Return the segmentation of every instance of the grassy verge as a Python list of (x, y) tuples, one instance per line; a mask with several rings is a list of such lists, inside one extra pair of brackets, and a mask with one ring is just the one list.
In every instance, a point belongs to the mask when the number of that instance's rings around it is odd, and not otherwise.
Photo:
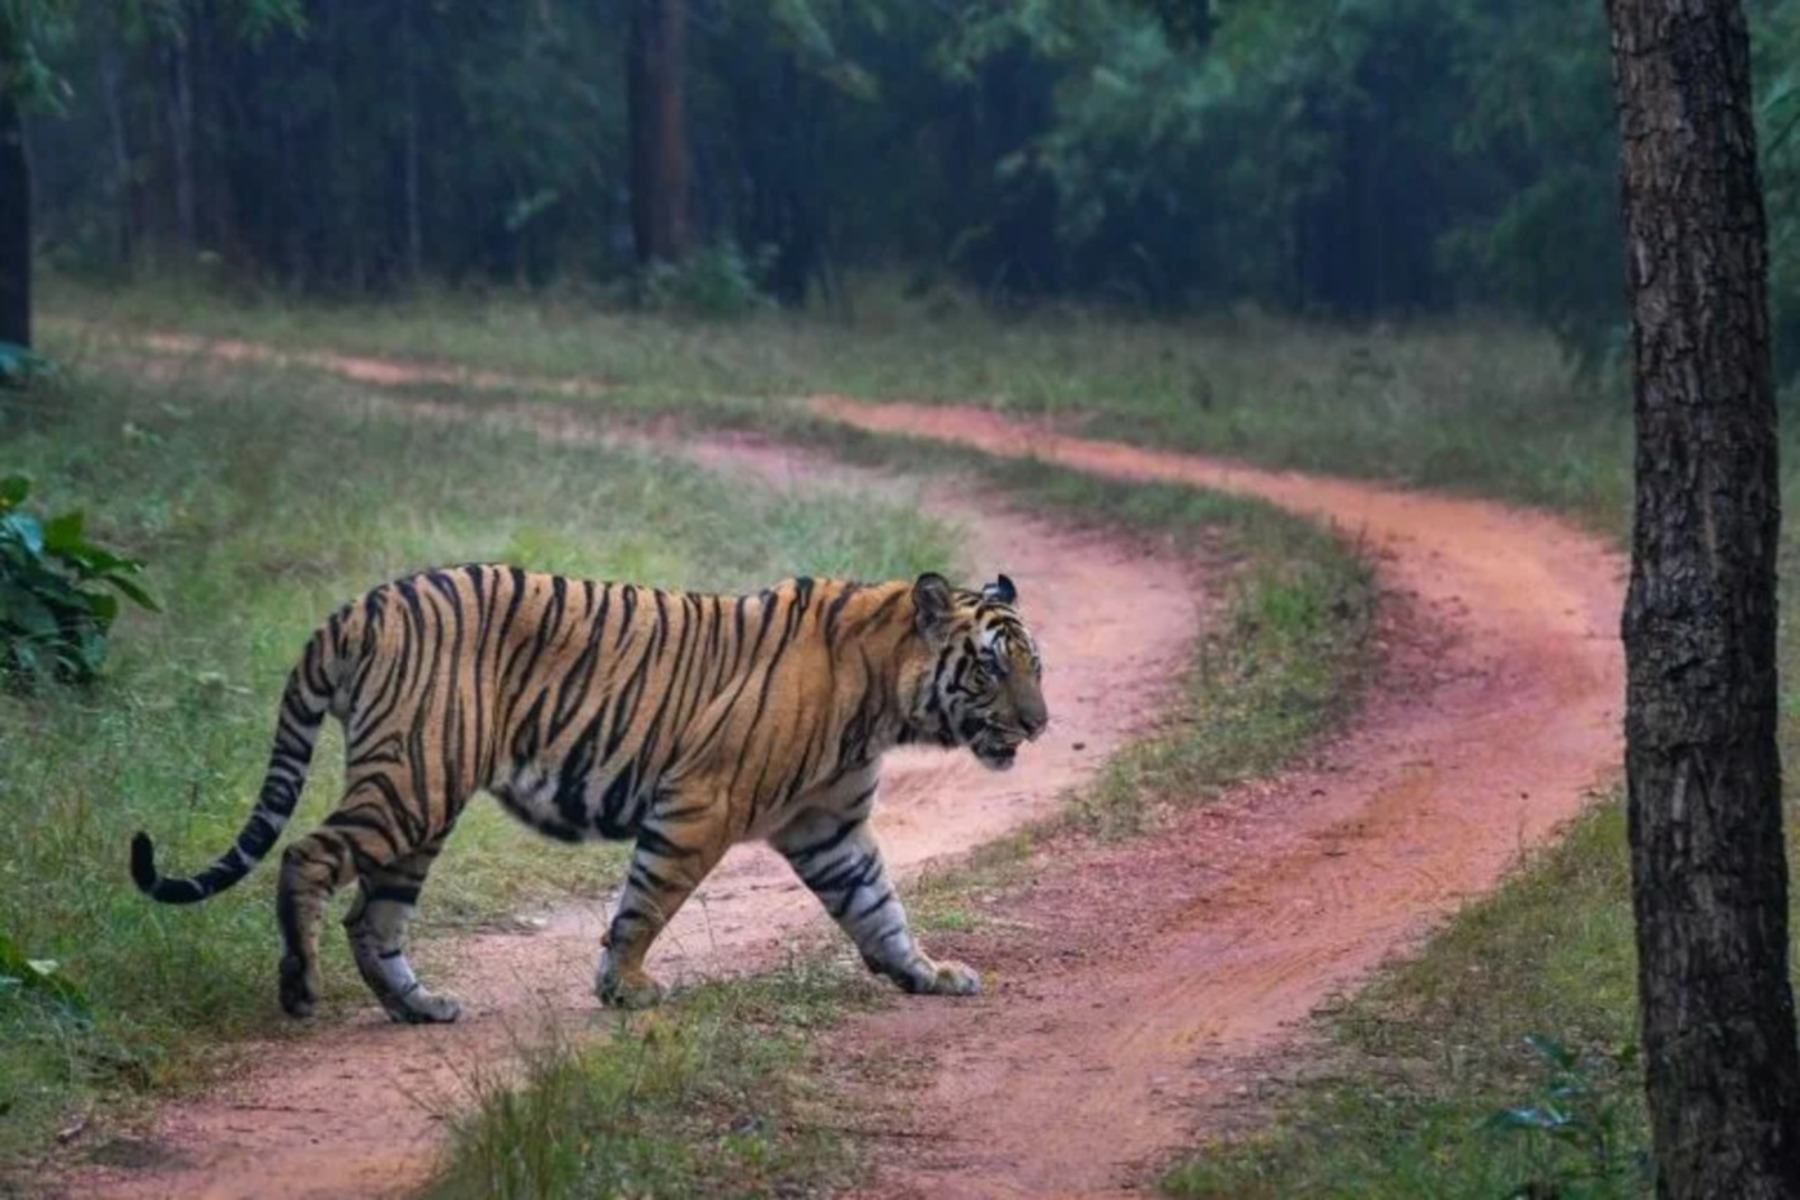
[(674, 394), (770, 397), (831, 390), (861, 397), (984, 404), (1021, 413), (1072, 418), (1095, 435), (1243, 457), (1267, 463), (1375, 477), (1556, 507), (1618, 529), (1630, 495), (1630, 410), (1617, 383), (1583, 379), (1547, 335), (1493, 319), (1362, 329), (1280, 322), (1248, 316), (1166, 321), (1122, 320), (1084, 309), (1002, 317), (949, 293), (909, 301), (883, 280), (854, 290), (848, 317), (767, 314), (732, 324), (684, 322), (560, 301), (427, 296), (407, 304), (337, 309), (295, 304), (274, 297), (224, 298), (208, 292), (139, 290), (101, 296), (52, 288), (52, 305), (119, 328), (167, 328), (252, 338), (290, 347), (320, 347), (456, 362), (528, 374), (583, 376)]
[(814, 1083), (807, 1035), (884, 996), (862, 971), (814, 957), (757, 978), (685, 988), (669, 1006), (652, 1014), (619, 1019), (603, 1042), (582, 1046), (556, 1041), (533, 1052), (523, 1081), (497, 1081), (455, 1129), (450, 1155), (427, 1195), (442, 1200), (599, 1196), (796, 1196), (846, 1180), (851, 1164), (843, 1118)]
[[(891, 499), (789, 495), (644, 453), (555, 444), (537, 436), (359, 412), (346, 388), (326, 378), (249, 370), (160, 381), (154, 374), (81, 371), (59, 390), (0, 395), (1, 466), (34, 474), (46, 505), (86, 508), (95, 534), (146, 560), (165, 615), (123, 618), (107, 678), (97, 689), (0, 697), (0, 925), (33, 958), (55, 959), (91, 1003), (89, 1018), (28, 992), (0, 990), (0, 1170), (38, 1156), (58, 1119), (106, 1098), (184, 1085), (215, 1061), (214, 1048), (246, 1035), (275, 1033), (272, 871), (258, 872), (237, 893), (191, 910), (156, 907), (135, 894), (125, 874), (125, 847), (133, 829), (153, 830), (174, 868), (200, 866), (229, 842), (250, 805), (265, 757), (281, 682), (306, 634), (335, 606), (373, 584), (422, 565), (483, 559), (678, 586), (746, 588), (790, 572), (898, 577), (955, 560), (955, 534)], [(603, 888), (621, 863), (616, 851), (550, 846), (480, 803), (460, 827), (425, 899), (427, 928), (488, 919), (536, 899)], [(317, 821), (333, 802), (339, 766), (331, 743), (320, 752), (299, 823)], [(343, 947), (328, 938), (328, 1002), (363, 1001)]]

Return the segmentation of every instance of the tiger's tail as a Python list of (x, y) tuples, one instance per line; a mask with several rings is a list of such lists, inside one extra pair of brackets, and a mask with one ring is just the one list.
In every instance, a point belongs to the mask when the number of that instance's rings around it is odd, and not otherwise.
[(139, 890), (161, 903), (180, 904), (197, 903), (240, 882), (275, 844), (295, 808), (305, 784), (318, 735), (343, 672), (339, 648), (350, 609), (335, 616), (310, 639), (299, 662), (290, 673), (281, 702), (270, 758), (258, 799), (232, 846), (209, 866), (193, 877), (163, 877), (156, 872), (154, 844), (146, 832), (136, 832), (131, 845), (131, 874)]

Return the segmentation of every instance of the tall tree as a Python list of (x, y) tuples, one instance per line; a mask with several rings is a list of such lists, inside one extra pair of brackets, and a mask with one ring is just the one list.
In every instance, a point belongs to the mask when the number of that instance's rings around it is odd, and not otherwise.
[(51, 103), (55, 101), (56, 81), (38, 56), (41, 43), (63, 32), (72, 6), (69, 0), (5, 0), (0, 3), (0, 341), (26, 347), (31, 346), (32, 186), (21, 112), (29, 105)]
[(1788, 970), (1787, 879), (1777, 734), (1775, 574), (1779, 515), (1776, 426), (1766, 300), (1766, 235), (1757, 166), (1746, 27), (1739, 0), (1609, 0), (1636, 365), (1637, 485), (1632, 571), (1623, 627), (1628, 668), (1627, 775), (1643, 1047), (1659, 1195), (1667, 1197), (1800, 1197), (1800, 1059)]
[(0, 83), (0, 341), (28, 348), (31, 344), (31, 186), (18, 101), (11, 90)]
[[(79, 0), (0, 0), (0, 342), (31, 345), (32, 182), (24, 135), (23, 112), (32, 108), (61, 111), (72, 88), (40, 58), (42, 48), (73, 36)], [(231, 14), (241, 35), (252, 40), (277, 27), (299, 30), (302, 25), (301, 0), (224, 0), (219, 8)], [(126, 0), (112, 16), (130, 23), (151, 23), (180, 31), (186, 14), (182, 0)], [(187, 187), (181, 207), (183, 234), (191, 234), (192, 186)], [(185, 107), (190, 101), (184, 56), (177, 71), (180, 102)], [(185, 156), (180, 178), (192, 184)], [(191, 112), (183, 112), (182, 129), (191, 126)]]
[(640, 263), (680, 261), (692, 247), (689, 148), (684, 114), (686, 9), (685, 0), (630, 0), (630, 24), (626, 53), (632, 226), (637, 257)]

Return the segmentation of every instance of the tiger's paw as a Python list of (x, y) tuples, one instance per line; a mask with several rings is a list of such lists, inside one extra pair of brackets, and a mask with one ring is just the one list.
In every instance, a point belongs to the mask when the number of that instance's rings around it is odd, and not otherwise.
[(944, 995), (969, 996), (979, 994), (982, 988), (980, 972), (967, 964), (952, 960), (944, 960), (935, 964), (935, 970), (929, 991), (933, 994)]
[(451, 996), (433, 993), (419, 987), (403, 997), (383, 998), (383, 1007), (393, 1022), (409, 1024), (452, 1023), (458, 1020), (462, 1012), (460, 1002)]
[(297, 955), (286, 955), (281, 960), (279, 970), (279, 1000), (284, 1013), (293, 1018), (303, 1020), (310, 1019), (314, 1014), (320, 991), (320, 981), (316, 969), (309, 969)]
[(652, 1008), (660, 1004), (666, 995), (665, 986), (641, 969), (621, 971), (612, 964), (610, 954), (603, 957), (600, 970), (596, 977), (595, 994), (604, 1006), (632, 1010)]
[(902, 983), (906, 990), (918, 994), (961, 996), (978, 995), (981, 990), (981, 974), (969, 965), (953, 960), (934, 961), (929, 959), (922, 959)]

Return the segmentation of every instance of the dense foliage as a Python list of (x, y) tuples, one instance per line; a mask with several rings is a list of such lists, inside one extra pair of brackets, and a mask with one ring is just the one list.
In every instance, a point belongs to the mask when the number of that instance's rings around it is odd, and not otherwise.
[[(688, 0), (684, 88), (695, 224), (702, 244), (732, 243), (774, 294), (795, 302), (848, 267), (903, 264), (922, 282), (950, 272), (997, 296), (1080, 295), (1165, 307), (1255, 304), (1280, 311), (1368, 318), (1436, 312), (1467, 305), (1524, 310), (1590, 350), (1605, 350), (1623, 314), (1608, 51), (1603, 6), (1542, 0), (939, 0), (929, 5), (891, 0)], [(267, 21), (246, 37), (241, 6), (222, 0), (169, 0), (121, 8), (110, 0), (68, 0), (79, 12), (45, 54), (68, 87), (61, 114), (31, 118), (43, 255), (63, 268), (110, 272), (147, 261), (222, 270), (312, 291), (377, 291), (418, 280), (527, 283), (624, 280), (632, 270), (625, 28), (632, 0), (292, 1), (292, 21)], [(1779, 322), (1800, 324), (1800, 259), (1790, 201), (1800, 183), (1799, 100), (1789, 68), (1800, 48), (1800, 0), (1755, 0)]]
[(155, 603), (136, 580), (141, 564), (87, 540), (83, 512), (69, 511), (46, 521), (23, 508), (32, 486), (24, 475), (0, 477), (0, 681), (29, 684), (48, 677), (75, 682), (90, 681), (99, 671), (106, 656), (108, 632), (120, 606), (115, 591), (142, 607), (155, 609)]

